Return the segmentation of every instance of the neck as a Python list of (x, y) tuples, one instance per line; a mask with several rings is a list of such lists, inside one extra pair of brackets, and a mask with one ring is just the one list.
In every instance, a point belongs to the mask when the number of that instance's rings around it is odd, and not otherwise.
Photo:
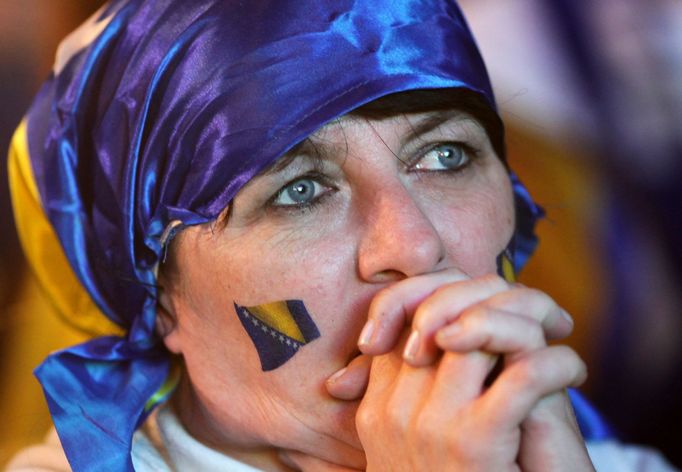
[(197, 441), (234, 459), (261, 470), (269, 472), (290, 472), (294, 470), (282, 462), (275, 448), (256, 444), (248, 444), (243, 441), (231, 441), (223, 434), (219, 433), (214, 420), (202, 406), (193, 389), (189, 380), (185, 374), (171, 400), (171, 407), (185, 429)]

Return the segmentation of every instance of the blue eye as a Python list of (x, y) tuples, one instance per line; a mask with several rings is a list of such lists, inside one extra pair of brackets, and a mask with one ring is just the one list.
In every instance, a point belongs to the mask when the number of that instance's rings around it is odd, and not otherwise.
[(425, 152), (414, 167), (414, 169), (421, 170), (456, 170), (461, 168), (469, 163), (470, 159), (465, 146), (457, 143), (444, 143), (434, 147)]
[(276, 206), (304, 206), (309, 205), (314, 202), (325, 193), (331, 189), (324, 186), (314, 179), (304, 177), (295, 180), (282, 188), (278, 193), (273, 202)]

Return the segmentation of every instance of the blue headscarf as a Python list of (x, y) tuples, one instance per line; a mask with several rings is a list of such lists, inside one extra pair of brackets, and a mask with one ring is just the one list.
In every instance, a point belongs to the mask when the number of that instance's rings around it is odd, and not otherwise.
[[(480, 95), (495, 110), (495, 104), (487, 72), (467, 24), (454, 0), (266, 0), (256, 1), (193, 0), (113, 0), (62, 44), (53, 73), (44, 85), (15, 136), (10, 164), (18, 224), (31, 263), (63, 314), (75, 324), (98, 334), (117, 332), (50, 355), (37, 370), (61, 443), (74, 470), (133, 470), (130, 454), (133, 432), (169, 391), (169, 356), (155, 333), (157, 288), (156, 272), (171, 226), (200, 224), (214, 220), (246, 182), (323, 124), (383, 95), (418, 89), (465, 88)], [(518, 181), (512, 176), (519, 215), (514, 266), (518, 269), (536, 244), (531, 228), (541, 212)], [(93, 319), (103, 316), (111, 322), (106, 328)]]

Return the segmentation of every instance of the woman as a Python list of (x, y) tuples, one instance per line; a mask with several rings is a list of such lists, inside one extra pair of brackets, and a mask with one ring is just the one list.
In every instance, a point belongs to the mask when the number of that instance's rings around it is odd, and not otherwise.
[[(512, 264), (518, 269), (533, 247), (532, 226), (540, 211), (505, 166), (501, 127), (484, 65), (458, 7), (451, 1), (188, 2), (128, 0), (109, 3), (60, 47), (54, 74), (43, 88), (16, 135), (11, 167), (19, 225), (30, 260), (55, 302), (78, 324), (96, 333), (114, 333), (50, 356), (37, 370), (66, 456), (73, 470), (359, 470), (593, 470), (564, 388), (582, 383), (586, 368), (574, 352), (563, 346), (547, 347), (546, 339), (568, 335), (573, 322), (547, 295), (512, 283)], [(49, 444), (20, 456), (13, 464), (41, 466), (56, 447)], [(603, 437), (602, 424), (583, 406), (579, 417), (590, 436)], [(611, 444), (592, 448), (593, 458), (612, 450), (619, 461), (627, 455)], [(62, 250), (77, 279), (71, 280), (59, 256)], [(119, 328), (99, 324), (102, 313)]]

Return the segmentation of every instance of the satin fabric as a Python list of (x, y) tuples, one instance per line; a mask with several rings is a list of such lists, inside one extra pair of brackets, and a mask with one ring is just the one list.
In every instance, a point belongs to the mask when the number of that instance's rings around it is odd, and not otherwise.
[[(494, 109), (495, 103), (485, 67), (459, 8), (452, 0), (263, 0), (258, 2), (157, 0), (122, 0), (109, 3), (59, 48), (57, 65), (26, 115), (26, 136), (17, 138), (13, 159), (18, 170), (13, 187), (35, 190), (14, 193), (26, 215), (22, 220), (22, 239), (28, 253), (49, 250), (64, 255), (74, 276), (62, 283), (49, 256), (28, 258), (48, 275), (41, 280), (53, 291), (72, 290), (59, 309), (76, 323), (97, 328), (100, 313), (117, 326), (121, 336), (105, 336), (52, 355), (36, 370), (68, 460), (75, 470), (133, 470), (130, 454), (132, 434), (154, 405), (168, 394), (169, 357), (154, 333), (157, 291), (155, 274), (165, 243), (164, 231), (214, 220), (247, 181), (324, 123), (380, 96), (407, 90), (464, 87), (481, 95)], [(512, 176), (519, 218), (514, 265), (518, 269), (534, 248), (533, 224), (541, 213), (519, 181)], [(69, 306), (85, 297), (93, 302), (86, 306)]]

